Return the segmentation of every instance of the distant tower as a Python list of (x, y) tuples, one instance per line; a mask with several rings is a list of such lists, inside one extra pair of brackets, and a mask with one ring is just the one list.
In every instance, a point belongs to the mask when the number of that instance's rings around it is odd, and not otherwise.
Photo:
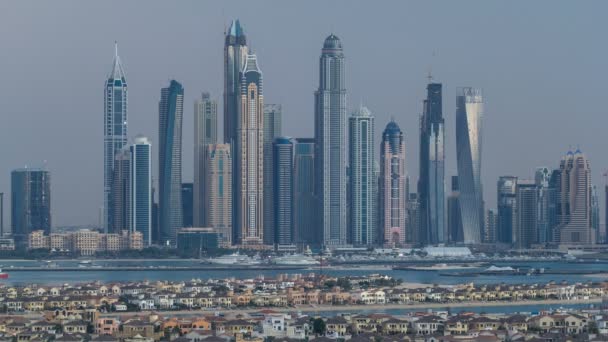
[(527, 180), (518, 180), (516, 188), (517, 197), (516, 202), (516, 221), (515, 246), (520, 249), (526, 249), (531, 247), (531, 245), (537, 242), (537, 216), (538, 193), (535, 181)]
[(205, 154), (208, 145), (217, 143), (217, 102), (210, 98), (209, 93), (203, 93), (201, 99), (196, 100), (194, 106), (194, 163), (193, 206), (193, 226), (199, 227), (203, 227), (205, 221), (204, 214), (204, 199), (205, 193), (203, 177), (205, 173)]
[(23, 168), (12, 171), (11, 176), (11, 213), (12, 233), (16, 243), (20, 247), (24, 247), (27, 243), (28, 234), (35, 230), (43, 230), (46, 236), (51, 233), (51, 180), (49, 171), (43, 169), (29, 168)]
[(493, 209), (486, 210), (485, 223), (485, 228), (486, 232), (484, 235), (484, 243), (496, 243), (497, 221), (498, 223), (497, 210)]
[(451, 181), (451, 188), (452, 192), (447, 199), (447, 218), (448, 238), (450, 242), (455, 243), (463, 243), (463, 237), (462, 222), (460, 214), (459, 193), (458, 176), (452, 176)]
[(438, 83), (430, 83), (427, 87), (427, 98), (424, 102), (424, 108), (420, 123), (420, 175), (418, 185), (418, 197), (420, 214), (421, 244), (435, 244), (447, 242), (445, 223), (445, 160), (444, 143), (445, 139), (444, 120), (442, 113), (442, 85)]
[(383, 236), (383, 244), (386, 246), (400, 246), (404, 244), (406, 240), (406, 179), (407, 175), (406, 168), (406, 152), (403, 133), (395, 121), (392, 121), (387, 124), (382, 136), (380, 163), (379, 198), (380, 203), (378, 216), (380, 219), (380, 229)]
[(482, 134), (483, 100), (481, 89), (467, 87), (459, 89), (456, 101), (456, 129), (457, 161), (460, 191), (460, 206), (464, 240), (464, 244), (475, 244), (481, 242), (484, 220), (483, 197), (481, 180)]
[(229, 30), (226, 32), (224, 50), (224, 142), (234, 145), (236, 140), (238, 122), (239, 104), (239, 99), (241, 95), (240, 83), (241, 79), (240, 74), (243, 69), (248, 54), (247, 39), (238, 19), (231, 23)]
[(510, 244), (516, 241), (516, 229), (515, 231), (516, 221), (517, 195), (517, 177), (511, 176), (500, 176), (497, 185), (497, 208), (498, 214), (497, 237), (497, 241), (500, 242)]
[(332, 34), (326, 38), (319, 61), (320, 71), (319, 87), (315, 94), (315, 165), (316, 195), (319, 202), (318, 214), (320, 218), (319, 223), (323, 230), (323, 244), (329, 246), (336, 246), (345, 245), (347, 241), (346, 168), (346, 139), (345, 135), (346, 117), (346, 100), (345, 67), (344, 57), (341, 40), (336, 36)]
[(182, 227), (193, 227), (193, 183), (182, 183), (181, 189), (182, 203)]
[(127, 85), (125, 75), (118, 54), (117, 44), (115, 42), (115, 52), (112, 71), (105, 82), (104, 95), (104, 191), (103, 216), (103, 229), (107, 232), (112, 230), (111, 227), (113, 220), (111, 217), (112, 183), (115, 156), (127, 143)]
[(559, 176), (560, 180), (559, 187), (559, 208), (558, 213), (559, 225), (555, 230), (555, 241), (561, 244), (588, 244), (593, 243), (591, 213), (591, 193), (592, 189), (589, 162), (585, 156), (580, 150), (576, 150), (573, 154), (570, 150), (560, 163)]
[(177, 231), (183, 227), (181, 188), (182, 180), (182, 126), (184, 89), (179, 82), (172, 80), (169, 87), (161, 89), (161, 99), (159, 103), (159, 224), (162, 244), (170, 243), (175, 246)]
[(546, 167), (538, 167), (535, 172), (535, 182), (538, 192), (538, 201), (537, 208), (538, 212), (537, 223), (537, 243), (544, 244), (551, 241), (549, 225), (550, 206), (551, 202), (550, 203), (551, 196), (549, 187), (552, 171)]
[(274, 191), (274, 203), (270, 204), (274, 206), (274, 224), (275, 228), (274, 241), (278, 246), (294, 244), (294, 241), (293, 206), (293, 155), (294, 145), (291, 138), (287, 137), (279, 137), (275, 139), (273, 149), (273, 164), (274, 168), (272, 173), (273, 177)]
[(237, 241), (244, 245), (259, 245), (263, 243), (263, 197), (264, 193), (263, 180), (263, 158), (264, 154), (263, 147), (264, 118), (263, 103), (263, 84), (262, 73), (258, 66), (256, 55), (249, 54), (241, 74), (240, 110), (237, 129), (238, 135), (235, 157), (237, 174), (236, 220), (235, 225), (237, 232)]
[(131, 194), (131, 216), (130, 227), (131, 231), (141, 232), (143, 236), (144, 247), (152, 244), (152, 205), (153, 197), (152, 182), (151, 145), (148, 139), (142, 136), (137, 136), (134, 142), (130, 147), (130, 157), (131, 161), (130, 176), (131, 184), (130, 188)]
[(315, 184), (315, 157), (314, 150), (315, 144), (314, 139), (310, 138), (295, 138), (294, 165), (294, 221), (295, 239), (296, 243), (319, 245), (322, 241), (322, 233), (316, 219), (318, 218), (316, 204), (314, 184)]
[(591, 208), (591, 221), (592, 231), (593, 243), (598, 243), (601, 241), (600, 234), (600, 211), (599, 198), (597, 188), (594, 184), (592, 187)]
[(282, 106), (277, 104), (264, 104), (264, 170), (268, 170), (264, 174), (264, 244), (271, 245), (276, 242), (275, 233), (277, 230), (275, 226), (275, 220), (274, 205), (275, 201), (274, 196), (275, 195), (273, 178), (274, 162), (273, 144), (275, 139), (282, 135)]
[(350, 212), (351, 216), (352, 241), (355, 246), (370, 246), (377, 241), (376, 234), (377, 232), (375, 218), (376, 218), (375, 212), (377, 204), (374, 200), (377, 187), (377, 181), (374, 176), (373, 172), (375, 159), (374, 136), (374, 118), (370, 111), (362, 105), (357, 111), (353, 112), (349, 120), (349, 150), (350, 172), (350, 191), (352, 198), (351, 204), (352, 208)]
[(206, 221), (204, 225), (215, 229), (222, 235), (221, 245), (224, 247), (230, 247), (233, 241), (232, 234), (232, 210), (233, 206), (232, 195), (232, 165), (231, 148), (229, 144), (213, 144), (207, 146), (206, 159), (205, 175), (204, 179), (206, 192), (204, 204)]
[(129, 150), (126, 145), (123, 149), (116, 153), (113, 174), (112, 189), (111, 216), (113, 221), (111, 233), (119, 233), (123, 230), (130, 230), (130, 220), (132, 207), (131, 196), (131, 176), (130, 172), (131, 162), (131, 158)]

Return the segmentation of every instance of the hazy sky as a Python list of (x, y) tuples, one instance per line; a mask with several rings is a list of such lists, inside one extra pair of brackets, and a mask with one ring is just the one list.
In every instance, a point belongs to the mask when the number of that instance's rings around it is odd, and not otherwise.
[[(192, 181), (193, 101), (207, 90), (221, 103), (223, 80), (223, 31), (232, 18), (240, 18), (264, 74), (264, 101), (284, 105), (283, 134), (295, 137), (313, 137), (313, 93), (318, 83), (318, 59), (324, 38), (332, 31), (342, 39), (346, 58), (349, 111), (364, 103), (376, 117), (376, 140), (392, 115), (406, 135), (408, 170), (414, 185), (418, 171), (418, 122), (430, 67), (436, 80), (444, 83), (444, 115), (446, 119), (447, 178), (456, 173), (454, 112), (456, 86), (472, 86), (484, 88), (483, 181), (487, 208), (495, 206), (497, 177), (506, 174), (532, 178), (535, 166), (556, 167), (569, 146), (581, 148), (590, 159), (594, 183), (603, 187), (602, 171), (608, 167), (605, 136), (608, 119), (605, 105), (608, 53), (607, 1), (325, 1), (38, 1), (0, 1), (0, 191), (10, 193), (10, 171), (17, 167), (46, 165), (52, 174), (53, 226), (96, 223), (102, 202), (103, 164), (103, 82), (110, 71), (114, 51), (113, 42), (117, 40), (129, 87), (129, 135), (147, 134), (153, 141), (155, 175), (157, 171), (158, 102), (160, 91), (173, 77), (185, 86), (184, 125), (184, 181)], [(5, 224), (11, 222), (7, 204)]]

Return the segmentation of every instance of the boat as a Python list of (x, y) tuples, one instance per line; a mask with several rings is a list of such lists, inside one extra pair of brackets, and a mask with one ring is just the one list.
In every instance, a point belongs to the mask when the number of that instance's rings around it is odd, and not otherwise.
[(79, 265), (91, 265), (92, 263), (92, 261), (90, 260), (83, 260), (79, 262)]
[(258, 265), (262, 263), (259, 257), (252, 258), (246, 255), (242, 255), (237, 252), (232, 254), (220, 256), (221, 257), (211, 258), (206, 259), (202, 262), (206, 263), (220, 265), (228, 265), (241, 266), (254, 265)]
[(8, 279), (9, 276), (8, 273), (4, 272), (0, 269), (0, 279)]
[(312, 266), (319, 265), (319, 261), (310, 256), (302, 254), (291, 254), (273, 258), (272, 263), (277, 265), (292, 266)]

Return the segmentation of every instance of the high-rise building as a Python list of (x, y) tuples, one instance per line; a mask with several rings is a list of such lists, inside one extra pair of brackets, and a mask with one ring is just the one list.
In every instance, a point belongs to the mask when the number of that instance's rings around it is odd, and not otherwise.
[(130, 228), (132, 232), (141, 232), (144, 246), (148, 246), (152, 244), (152, 225), (153, 221), (152, 214), (153, 196), (152, 183), (151, 144), (147, 138), (142, 136), (137, 136), (130, 148), (130, 154), (131, 166), (130, 171), (131, 211)]
[(597, 188), (594, 184), (592, 187), (591, 206), (591, 226), (593, 231), (592, 234), (593, 239), (593, 243), (598, 243), (601, 241), (600, 234), (600, 211), (599, 198)]
[(206, 223), (205, 221), (205, 226), (213, 228), (221, 235), (221, 245), (224, 247), (230, 247), (233, 241), (232, 214), (233, 203), (232, 200), (232, 165), (231, 148), (229, 144), (213, 144), (207, 146), (205, 175), (204, 179), (206, 192), (204, 202)]
[(497, 210), (493, 209), (486, 210), (485, 222), (485, 226), (484, 243), (496, 243), (496, 236), (498, 219)]
[(159, 104), (159, 223), (161, 243), (175, 245), (177, 231), (183, 227), (181, 186), (182, 182), (182, 129), (184, 89), (179, 82), (172, 80), (169, 87), (161, 89), (161, 98)]
[(275, 193), (273, 180), (274, 160), (273, 144), (275, 139), (281, 136), (282, 126), (282, 109), (281, 105), (275, 104), (264, 104), (264, 170), (268, 170), (264, 174), (264, 243), (268, 245), (272, 245), (276, 243), (277, 239), (274, 234), (277, 230), (275, 220), (275, 208), (274, 203), (276, 203), (274, 197)]
[(421, 244), (435, 244), (447, 242), (445, 224), (445, 163), (444, 142), (445, 138), (444, 125), (444, 119), (442, 113), (442, 83), (430, 83), (427, 87), (427, 98), (424, 102), (423, 114), (420, 121), (420, 169), (418, 185), (418, 196), (420, 216)]
[(538, 193), (535, 181), (529, 180), (518, 180), (516, 187), (516, 215), (515, 235), (515, 246), (520, 249), (526, 249), (531, 247), (531, 245), (537, 242)]
[(130, 230), (131, 207), (132, 206), (131, 197), (131, 175), (130, 170), (131, 158), (129, 149), (126, 146), (115, 154), (115, 158), (112, 181), (111, 216), (114, 222), (110, 225), (112, 233), (119, 233), (123, 230)]
[(574, 152), (569, 151), (562, 159), (559, 170), (559, 192), (558, 203), (559, 207), (558, 212), (559, 225), (555, 230), (555, 242), (562, 244), (588, 244), (593, 243), (591, 213), (591, 194), (592, 188), (591, 183), (589, 162), (585, 156), (579, 149)]
[(374, 200), (377, 187), (377, 180), (374, 176), (375, 153), (374, 136), (375, 128), (374, 117), (366, 107), (361, 106), (358, 110), (354, 111), (349, 119), (349, 146), (350, 178), (351, 208), (350, 212), (351, 216), (352, 242), (355, 246), (369, 246), (377, 242), (376, 214), (377, 204)]
[(517, 195), (517, 177), (511, 176), (500, 176), (497, 185), (497, 212), (498, 216), (497, 235), (497, 241), (503, 243), (510, 244), (516, 241), (516, 229), (515, 231), (516, 221)]
[(410, 234), (406, 234), (406, 242), (414, 244), (420, 244), (419, 241), (421, 241), (420, 234), (420, 227), (419, 223), (420, 219), (418, 198), (416, 193), (408, 193), (407, 210), (407, 223), (406, 225), (409, 232), (411, 232)]
[(33, 168), (23, 168), (12, 171), (11, 176), (11, 211), (12, 233), (17, 245), (23, 247), (27, 242), (27, 237), (33, 231), (42, 229), (47, 236), (51, 231), (51, 195), (50, 174), (48, 170)]
[(315, 169), (315, 142), (313, 138), (295, 138), (294, 159), (294, 224), (295, 242), (299, 244), (308, 244), (319, 245), (322, 241), (322, 233), (317, 222), (316, 202), (314, 185)]
[(406, 190), (406, 180), (407, 176), (406, 165), (406, 152), (403, 133), (395, 121), (392, 121), (387, 124), (382, 136), (380, 161), (379, 200), (379, 209), (378, 216), (383, 245), (388, 246), (402, 246), (406, 240), (406, 201), (407, 197)]
[(538, 167), (535, 172), (535, 183), (538, 191), (537, 200), (538, 198), (537, 211), (537, 243), (544, 244), (551, 241), (549, 230), (550, 201), (551, 197), (550, 192), (551, 191), (549, 186), (552, 173), (552, 171), (546, 167)]
[(292, 139), (288, 137), (279, 137), (274, 140), (273, 157), (273, 175), (274, 193), (272, 206), (274, 206), (274, 224), (275, 230), (273, 243), (279, 246), (290, 245), (294, 244), (294, 241), (293, 206), (293, 185), (294, 181), (293, 172), (293, 159), (294, 145)]
[(315, 167), (316, 195), (319, 202), (318, 214), (320, 218), (319, 223), (323, 230), (323, 244), (337, 246), (346, 244), (347, 234), (346, 185), (346, 139), (345, 135), (346, 113), (346, 99), (345, 66), (342, 44), (338, 37), (332, 34), (326, 38), (319, 61), (320, 71), (319, 87), (315, 94)]
[(238, 18), (235, 22), (234, 19), (225, 35), (224, 56), (224, 142), (230, 144), (234, 147), (236, 146), (237, 130), (239, 119), (238, 117), (240, 108), (239, 102), (241, 94), (241, 86), (240, 88), (241, 75), (248, 53), (247, 40), (243, 29)]
[(482, 236), (484, 220), (483, 197), (481, 180), (482, 134), (483, 100), (481, 89), (466, 87), (459, 89), (456, 99), (456, 129), (457, 163), (460, 194), (459, 200), (463, 227), (463, 237), (465, 245), (478, 243), (482, 240)]
[(193, 183), (182, 183), (181, 189), (182, 203), (182, 223), (183, 227), (193, 227)]
[(201, 99), (196, 100), (194, 104), (194, 165), (193, 206), (193, 226), (200, 227), (204, 227), (205, 218), (203, 217), (204, 211), (204, 200), (205, 192), (203, 179), (205, 172), (205, 154), (208, 145), (217, 143), (217, 102), (210, 98), (209, 93), (203, 92)]
[(105, 81), (104, 96), (104, 200), (102, 210), (103, 228), (107, 232), (112, 230), (113, 219), (111, 218), (112, 210), (112, 180), (115, 158), (116, 153), (120, 151), (127, 143), (127, 85), (125, 76), (118, 53), (117, 45), (115, 42), (115, 52), (112, 71)]
[(237, 125), (238, 136), (235, 156), (237, 174), (236, 191), (236, 219), (234, 223), (236, 231), (236, 241), (244, 245), (259, 245), (263, 243), (263, 201), (264, 191), (263, 176), (264, 172), (263, 165), (264, 152), (263, 147), (264, 118), (263, 105), (263, 82), (262, 73), (258, 66), (256, 55), (249, 54), (241, 73), (240, 108), (238, 126)]
[(548, 212), (547, 217), (548, 224), (547, 227), (547, 235), (546, 240), (548, 243), (555, 242), (557, 234), (557, 228), (559, 225), (560, 216), (559, 214), (561, 209), (560, 206), (560, 194), (561, 178), (559, 169), (556, 169), (551, 172), (551, 175), (549, 179), (549, 183), (547, 191)]
[(459, 193), (458, 176), (452, 176), (451, 181), (451, 193), (448, 197), (447, 202), (447, 218), (448, 238), (449, 242), (456, 243), (463, 243), (463, 234), (459, 200)]

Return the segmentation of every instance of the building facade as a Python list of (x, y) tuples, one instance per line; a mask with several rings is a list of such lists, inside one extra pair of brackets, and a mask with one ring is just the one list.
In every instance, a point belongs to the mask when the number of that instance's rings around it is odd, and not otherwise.
[(49, 171), (43, 169), (31, 168), (22, 168), (12, 171), (11, 176), (11, 215), (12, 231), (13, 237), (17, 246), (22, 247), (27, 241), (28, 234), (35, 230), (41, 230), (48, 235), (51, 231), (51, 179)]
[(515, 235), (517, 199), (517, 177), (511, 176), (500, 176), (497, 185), (497, 208), (498, 212), (497, 241), (503, 243), (510, 244), (517, 240), (516, 239)]
[(313, 138), (296, 138), (294, 152), (294, 168), (293, 172), (294, 176), (294, 231), (296, 243), (318, 245), (322, 243), (322, 232), (317, 222), (318, 215), (316, 211), (315, 182), (315, 142)]
[(458, 176), (452, 176), (451, 181), (451, 193), (447, 199), (447, 220), (448, 238), (449, 242), (454, 243), (462, 243), (464, 238), (463, 234), (459, 200), (459, 193)]
[(346, 99), (345, 66), (342, 44), (338, 37), (332, 34), (325, 39), (319, 63), (319, 87), (315, 94), (315, 168), (316, 194), (319, 204), (318, 214), (320, 218), (319, 223), (323, 231), (323, 245), (336, 246), (345, 245), (347, 241), (346, 166), (346, 139), (345, 135), (346, 117)]
[(485, 222), (485, 226), (484, 243), (496, 243), (496, 237), (498, 220), (497, 209), (488, 209), (486, 211)]
[(128, 96), (127, 85), (125, 76), (118, 53), (117, 43), (115, 46), (115, 52), (112, 71), (105, 82), (104, 93), (104, 198), (102, 212), (103, 226), (106, 232), (113, 229), (111, 226), (113, 222), (112, 216), (112, 181), (115, 159), (115, 155), (127, 144), (128, 102)]
[(112, 233), (115, 233), (130, 229), (130, 221), (132, 205), (131, 196), (131, 175), (130, 171), (131, 165), (131, 158), (129, 150), (127, 146), (116, 153), (115, 158), (112, 181), (111, 217), (114, 222), (110, 225)]
[(427, 97), (424, 103), (423, 114), (420, 121), (420, 169), (418, 187), (418, 195), (420, 215), (421, 243), (430, 245), (447, 242), (445, 223), (445, 160), (444, 143), (445, 139), (444, 120), (442, 113), (442, 83), (430, 83), (427, 87)]
[(233, 241), (232, 214), (233, 203), (232, 198), (232, 164), (231, 149), (229, 144), (213, 144), (207, 146), (205, 175), (204, 179), (206, 192), (204, 198), (204, 216), (206, 219), (205, 226), (213, 228), (220, 234), (221, 238), (220, 244), (224, 247), (230, 247)]
[(484, 211), (481, 178), (482, 152), (482, 133), (483, 99), (481, 89), (467, 87), (458, 89), (456, 100), (456, 129), (457, 161), (460, 195), (459, 200), (463, 230), (463, 239), (465, 244), (473, 244), (481, 242), (484, 222)]
[(143, 246), (148, 246), (152, 244), (152, 181), (151, 144), (147, 138), (142, 136), (138, 136), (130, 147), (131, 166), (130, 171), (130, 176), (131, 184), (130, 188), (131, 194), (131, 214), (130, 227), (132, 233), (137, 232), (141, 233)]
[(350, 191), (352, 200), (350, 213), (351, 217), (352, 241), (353, 245), (358, 246), (371, 246), (377, 242), (376, 214), (377, 204), (374, 200), (377, 187), (377, 180), (374, 176), (375, 150), (374, 139), (375, 124), (373, 114), (366, 108), (362, 106), (357, 111), (353, 112), (349, 120), (349, 150), (350, 172)]
[(194, 192), (193, 187), (193, 183), (182, 183), (181, 189), (182, 203), (182, 227), (193, 227), (193, 211), (194, 207), (193, 204)]
[(293, 200), (294, 198), (293, 194), (294, 174), (293, 159), (294, 145), (292, 139), (288, 137), (279, 137), (274, 140), (273, 157), (273, 187), (274, 193), (273, 198), (274, 202), (271, 204), (274, 208), (273, 212), (274, 216), (274, 244), (281, 246), (294, 244), (295, 238), (293, 218), (294, 204)]
[(395, 121), (392, 121), (387, 124), (382, 136), (380, 163), (379, 188), (379, 212), (378, 214), (383, 246), (402, 246), (406, 240), (406, 201), (407, 197), (406, 190), (406, 179), (407, 175), (406, 166), (406, 152), (403, 133)]
[(263, 162), (264, 154), (263, 136), (264, 128), (263, 84), (262, 73), (258, 66), (256, 55), (248, 55), (242, 71), (240, 84), (241, 88), (239, 106), (240, 104), (239, 120), (237, 128), (238, 135), (235, 157), (237, 165), (236, 214), (235, 229), (237, 242), (244, 245), (259, 245), (263, 243), (264, 222), (263, 218), (264, 174)]
[(205, 221), (204, 214), (204, 199), (205, 193), (204, 184), (205, 166), (205, 155), (208, 145), (217, 143), (217, 102), (211, 98), (209, 93), (204, 92), (199, 100), (198, 98), (194, 104), (194, 166), (193, 189), (193, 225), (198, 227), (203, 226)]
[(169, 87), (161, 89), (161, 99), (159, 103), (159, 199), (159, 223), (161, 243), (175, 245), (177, 231), (183, 227), (181, 186), (182, 182), (182, 126), (184, 89), (179, 82), (172, 80)]
[(516, 198), (516, 221), (515, 242), (515, 247), (519, 249), (527, 249), (537, 242), (538, 204), (538, 191), (535, 181), (529, 180), (518, 180), (516, 188), (517, 197)]
[(275, 201), (274, 197), (275, 193), (274, 188), (275, 184), (273, 180), (273, 171), (275, 168), (273, 146), (275, 139), (281, 136), (282, 126), (282, 106), (278, 104), (264, 104), (264, 169), (269, 172), (264, 172), (264, 244), (272, 245), (278, 241), (274, 234), (277, 230), (275, 218), (275, 209), (274, 205)]

